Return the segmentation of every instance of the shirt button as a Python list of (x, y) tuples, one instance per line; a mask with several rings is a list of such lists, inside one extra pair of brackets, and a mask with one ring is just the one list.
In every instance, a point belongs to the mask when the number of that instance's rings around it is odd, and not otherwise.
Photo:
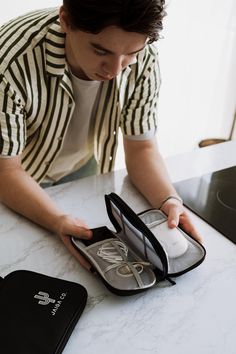
[(45, 164), (45, 166), (49, 166), (50, 164), (50, 162), (46, 161)]
[(59, 138), (58, 136), (58, 141), (62, 141), (63, 137), (61, 135)]
[(113, 135), (116, 135), (116, 131), (113, 131)]
[(110, 162), (113, 158), (111, 155), (109, 158)]

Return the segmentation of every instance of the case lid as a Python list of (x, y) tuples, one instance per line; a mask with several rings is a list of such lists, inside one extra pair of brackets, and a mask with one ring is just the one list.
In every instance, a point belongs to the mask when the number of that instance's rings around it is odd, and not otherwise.
[(159, 242), (149, 229), (139, 217), (119, 196), (114, 193), (108, 194), (110, 195), (105, 195), (105, 199), (107, 211), (108, 215), (118, 234), (117, 236), (124, 242), (130, 246), (141, 258), (150, 262), (151, 264), (155, 265), (156, 269), (160, 271), (161, 275), (164, 279), (168, 273), (168, 263), (167, 256), (164, 250)]

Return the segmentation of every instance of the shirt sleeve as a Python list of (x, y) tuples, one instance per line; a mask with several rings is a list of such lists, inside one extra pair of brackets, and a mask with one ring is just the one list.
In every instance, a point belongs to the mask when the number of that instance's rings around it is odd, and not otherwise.
[(21, 154), (25, 145), (26, 135), (25, 121), (24, 112), (24, 108), (22, 104), (22, 99), (15, 91), (10, 84), (4, 75), (0, 75), (0, 156), (15, 156)]
[(136, 141), (140, 141), (152, 139), (155, 135), (156, 134), (156, 130), (150, 130), (146, 132), (146, 133), (138, 135), (125, 135), (125, 139)]
[(143, 140), (155, 135), (157, 128), (157, 107), (160, 84), (160, 73), (157, 53), (152, 51), (147, 54), (141, 69), (140, 68), (141, 74), (137, 76), (134, 74), (139, 70), (133, 70), (129, 85), (132, 86), (132, 81), (135, 82), (133, 91), (130, 96), (126, 101), (121, 112), (121, 119), (120, 123), (121, 129), (125, 138), (131, 138), (136, 137), (135, 140)]

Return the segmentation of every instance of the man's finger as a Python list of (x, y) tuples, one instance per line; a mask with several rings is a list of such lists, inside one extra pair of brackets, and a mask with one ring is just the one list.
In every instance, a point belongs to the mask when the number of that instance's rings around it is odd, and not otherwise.
[(91, 269), (91, 265), (80, 253), (73, 245), (71, 241), (70, 236), (66, 236), (62, 237), (62, 240), (65, 245), (69, 251), (78, 261), (81, 265), (82, 266), (86, 269), (90, 271)]
[(171, 208), (171, 209), (168, 216), (168, 225), (170, 228), (174, 228), (178, 226), (179, 222), (179, 216), (178, 209), (176, 208)]
[(203, 240), (199, 233), (197, 232), (195, 228), (194, 228), (189, 232), (190, 236), (191, 236), (195, 239), (202, 244), (203, 244)]
[(188, 234), (198, 241), (198, 242), (203, 243), (203, 239), (202, 238), (198, 232), (195, 228), (189, 216), (190, 215), (185, 214), (183, 218), (181, 215), (180, 220), (180, 227)]
[(79, 226), (78, 228), (77, 226), (73, 228), (75, 229), (73, 230), (72, 231), (72, 235), (70, 236), (73, 236), (77, 238), (86, 239), (91, 239), (93, 234), (91, 230), (84, 227)]

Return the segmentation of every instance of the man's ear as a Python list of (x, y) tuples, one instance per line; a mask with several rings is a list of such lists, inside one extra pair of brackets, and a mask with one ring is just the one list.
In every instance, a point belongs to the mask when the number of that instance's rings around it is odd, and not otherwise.
[(61, 27), (63, 31), (63, 32), (67, 33), (71, 28), (71, 26), (69, 22), (69, 18), (67, 13), (64, 7), (65, 6), (61, 6), (59, 10), (59, 18)]

